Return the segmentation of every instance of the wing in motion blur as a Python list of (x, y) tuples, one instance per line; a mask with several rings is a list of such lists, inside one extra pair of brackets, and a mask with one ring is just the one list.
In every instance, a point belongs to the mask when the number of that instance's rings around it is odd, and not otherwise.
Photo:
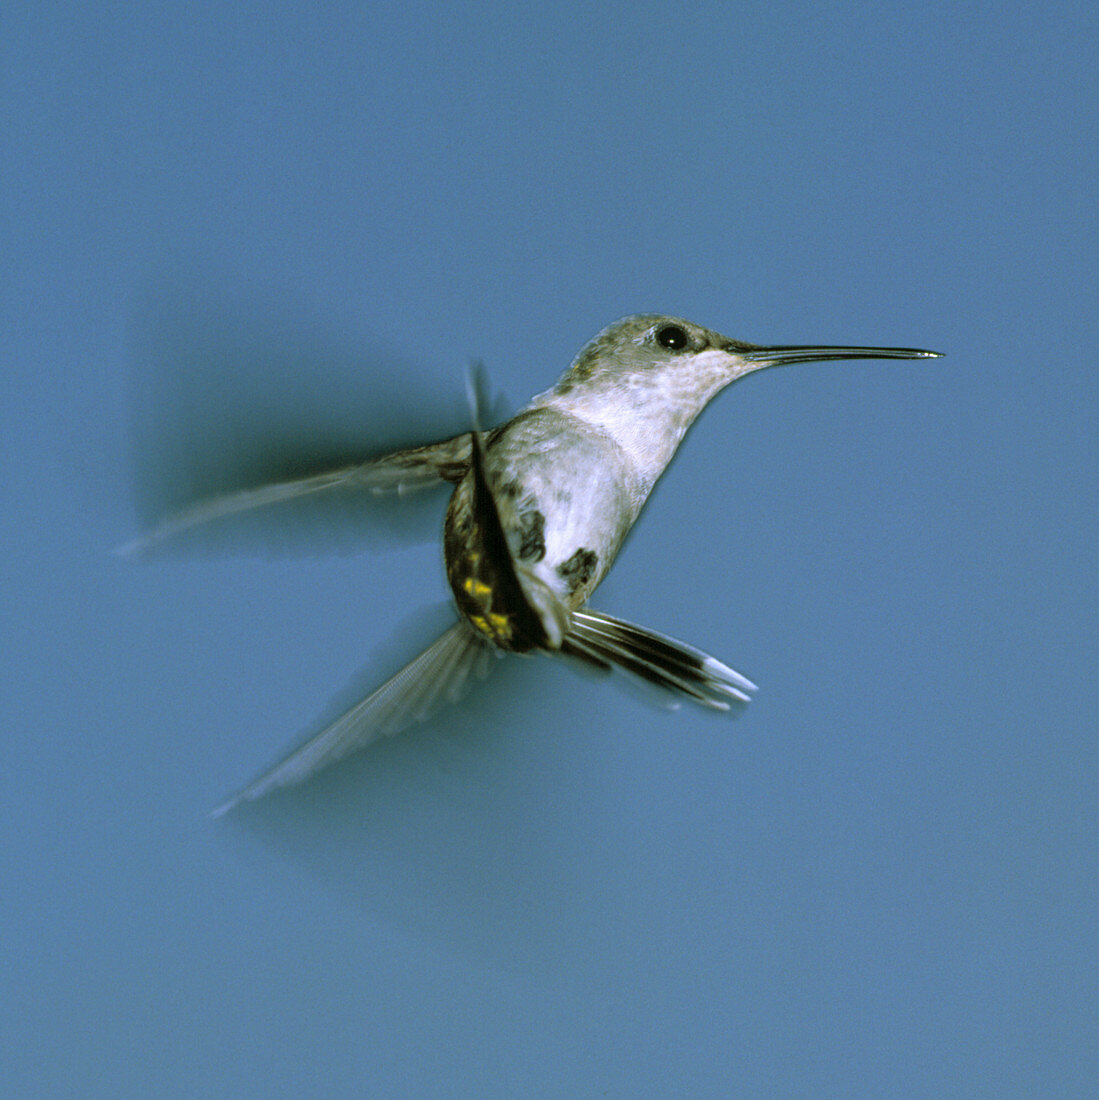
[(395, 452), (366, 462), (287, 481), (272, 483), (208, 498), (171, 514), (136, 539), (118, 549), (123, 556), (137, 556), (169, 540), (210, 522), (275, 505), (335, 491), (347, 491), (402, 495), (446, 482), (458, 482), (470, 466), (470, 435), (464, 433), (440, 442)]
[(212, 816), (221, 816), (243, 801), (254, 800), (279, 787), (298, 783), (330, 764), (384, 736), (394, 735), (415, 722), (426, 720), (441, 704), (457, 702), (464, 694), (473, 680), (485, 676), (491, 663), (491, 646), (462, 620), (447, 630), (426, 650), (380, 687), (304, 744), (219, 806)]

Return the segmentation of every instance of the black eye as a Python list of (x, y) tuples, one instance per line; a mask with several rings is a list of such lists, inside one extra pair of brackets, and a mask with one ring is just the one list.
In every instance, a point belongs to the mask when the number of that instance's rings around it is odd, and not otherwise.
[(680, 350), (688, 345), (688, 337), (686, 332), (680, 327), (676, 325), (665, 325), (656, 332), (656, 340), (659, 345), (670, 350)]

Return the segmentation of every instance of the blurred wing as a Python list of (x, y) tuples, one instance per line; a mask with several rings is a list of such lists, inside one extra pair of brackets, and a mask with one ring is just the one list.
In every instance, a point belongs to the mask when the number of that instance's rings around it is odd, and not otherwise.
[(756, 685), (719, 661), (695, 648), (661, 634), (589, 609), (573, 611), (571, 626), (561, 645), (562, 652), (603, 669), (617, 667), (673, 693), (685, 695), (702, 705), (721, 710), (729, 710), (733, 704), (748, 704)]
[(173, 537), (215, 520), (333, 490), (367, 491), (376, 494), (404, 494), (446, 482), (458, 482), (470, 467), (470, 434), (464, 433), (445, 441), (392, 453), (363, 463), (297, 479), (269, 484), (209, 498), (170, 515), (150, 530), (118, 550), (124, 556), (138, 555)]
[(468, 688), (471, 679), (485, 676), (489, 666), (492, 647), (463, 621), (451, 627), (429, 648), (379, 688), (303, 745), (213, 811), (213, 817), (221, 816), (242, 801), (257, 799), (278, 787), (296, 784), (330, 764), (384, 736), (396, 734), (414, 722), (425, 720), (441, 703), (458, 701)]

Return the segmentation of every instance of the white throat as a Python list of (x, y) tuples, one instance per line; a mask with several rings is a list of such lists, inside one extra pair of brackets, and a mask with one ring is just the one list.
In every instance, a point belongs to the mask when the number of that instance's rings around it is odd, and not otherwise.
[(590, 379), (561, 395), (551, 390), (537, 396), (531, 406), (555, 408), (604, 431), (627, 455), (648, 492), (673, 456), (687, 430), (712, 397), (737, 376), (730, 368), (732, 358), (727, 352), (711, 349), (693, 356), (681, 364), (661, 370), (649, 369)]

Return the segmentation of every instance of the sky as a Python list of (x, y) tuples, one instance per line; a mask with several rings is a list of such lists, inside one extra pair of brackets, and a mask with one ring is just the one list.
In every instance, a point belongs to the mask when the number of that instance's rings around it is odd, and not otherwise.
[[(4, 5), (0, 23), (3, 369), (0, 597), (5, 751), (0, 777), (0, 1065), (11, 1097), (243, 1096), (1083, 1096), (1099, 1077), (1095, 494), (1095, 12), (1090, 4), (918, 4), (378, 5), (321, 3)], [(463, 376), (479, 360), (509, 411), (550, 385), (593, 333), (629, 312), (672, 313), (752, 343), (892, 344), (944, 351), (941, 360), (802, 364), (752, 375), (719, 396), (690, 432), (594, 604), (704, 648), (761, 685), (735, 722), (687, 707), (668, 712), (617, 681), (591, 680), (548, 658), (502, 661), (463, 704), (296, 787), (212, 821), (211, 809), (310, 731), (335, 704), (380, 683), (451, 621), (440, 547), (445, 492), (393, 513), (293, 517), (134, 561), (114, 553), (162, 509), (244, 478), (437, 438), (469, 424)]]

